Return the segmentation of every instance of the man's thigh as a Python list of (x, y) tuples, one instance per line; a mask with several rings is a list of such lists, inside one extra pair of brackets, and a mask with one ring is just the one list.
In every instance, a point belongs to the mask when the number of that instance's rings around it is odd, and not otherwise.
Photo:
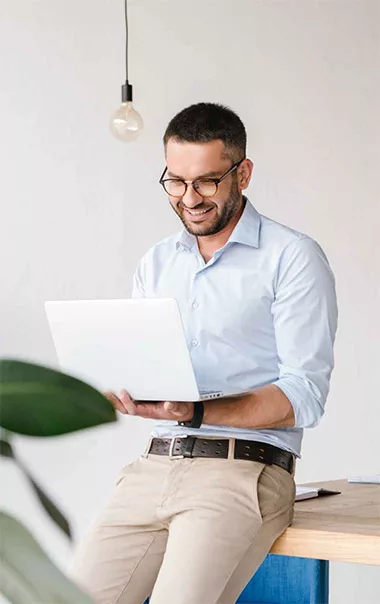
[[(263, 522), (254, 540), (232, 574), (217, 604), (234, 604), (261, 564), (275, 541), (291, 523), (293, 516), (295, 489), (294, 477), (276, 466), (267, 466), (259, 479), (258, 494)], [(275, 481), (278, 485), (277, 502), (274, 507), (271, 495), (272, 485)]]
[[(265, 556), (278, 533), (279, 528), (272, 525), (273, 537), (270, 529), (264, 532), (264, 527), (277, 517), (282, 517), (280, 523), (282, 531), (289, 521), (293, 504), (294, 490), (292, 477), (281, 470), (279, 474), (269, 471), (260, 463), (245, 461), (192, 459), (192, 466), (186, 475), (186, 484), (181, 485), (173, 506), (173, 517), (169, 529), (169, 537), (164, 558), (152, 595), (151, 604), (165, 604), (170, 601), (179, 604), (216, 604), (229, 584), (231, 577), (253, 547), (258, 554), (258, 565)], [(245, 577), (240, 572), (229, 591), (239, 585), (243, 590)], [(251, 560), (250, 567), (254, 573), (255, 563)], [(181, 512), (176, 514), (175, 505)], [(229, 600), (228, 604), (236, 601)]]
[(164, 554), (168, 535), (167, 524), (158, 519), (156, 512), (163, 484), (167, 475), (168, 464), (158, 459), (140, 459), (125, 467), (121, 473), (117, 487), (108, 505), (87, 535), (78, 550), (71, 565), (70, 574), (80, 587), (89, 593), (96, 604), (141, 604), (152, 591)]

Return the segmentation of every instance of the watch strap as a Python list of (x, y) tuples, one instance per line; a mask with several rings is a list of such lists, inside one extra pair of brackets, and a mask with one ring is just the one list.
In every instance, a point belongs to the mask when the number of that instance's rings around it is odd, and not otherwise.
[(194, 413), (192, 418), (190, 421), (178, 422), (178, 425), (185, 427), (189, 427), (197, 429), (201, 427), (203, 421), (204, 411), (204, 406), (203, 402), (197, 401), (199, 402), (194, 402)]

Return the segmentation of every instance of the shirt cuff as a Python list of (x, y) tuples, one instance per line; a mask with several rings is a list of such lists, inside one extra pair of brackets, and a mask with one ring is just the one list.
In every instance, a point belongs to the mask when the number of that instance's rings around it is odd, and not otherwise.
[(295, 427), (300, 428), (311, 428), (318, 425), (324, 413), (324, 404), (325, 400), (322, 400), (322, 396), (318, 388), (313, 384), (307, 378), (298, 376), (284, 376), (274, 383), (287, 397), (293, 408), (295, 419)]

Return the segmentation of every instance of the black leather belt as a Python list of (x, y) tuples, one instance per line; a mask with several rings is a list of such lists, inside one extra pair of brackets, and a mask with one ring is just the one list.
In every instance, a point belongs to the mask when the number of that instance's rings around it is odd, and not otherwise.
[[(198, 457), (228, 459), (229, 445), (230, 441), (227, 439), (209, 439), (190, 436), (169, 439), (153, 438), (147, 453), (155, 455), (167, 455), (173, 458), (193, 458)], [(272, 445), (255, 441), (235, 439), (234, 459), (255, 461), (270, 465), (274, 464), (282, 468), (290, 473), (293, 473), (295, 462), (294, 456), (290, 453)]]

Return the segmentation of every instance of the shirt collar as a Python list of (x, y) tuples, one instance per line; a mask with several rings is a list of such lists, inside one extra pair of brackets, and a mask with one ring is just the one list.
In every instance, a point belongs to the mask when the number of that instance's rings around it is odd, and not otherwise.
[[(261, 220), (260, 215), (248, 199), (244, 197), (245, 202), (245, 207), (242, 215), (239, 221), (231, 235), (227, 243), (239, 243), (257, 248), (259, 247), (259, 239)], [(177, 249), (184, 249), (191, 250), (197, 243), (196, 237), (185, 229), (179, 233), (176, 245)]]
[(185, 229), (183, 231), (179, 233), (179, 236), (176, 245), (177, 249), (185, 249), (190, 250), (196, 245), (197, 241), (195, 236), (191, 234)]
[(244, 197), (245, 202), (245, 207), (242, 215), (230, 237), (228, 243), (235, 242), (257, 248), (259, 247), (259, 238), (261, 222), (260, 215), (246, 197)]

